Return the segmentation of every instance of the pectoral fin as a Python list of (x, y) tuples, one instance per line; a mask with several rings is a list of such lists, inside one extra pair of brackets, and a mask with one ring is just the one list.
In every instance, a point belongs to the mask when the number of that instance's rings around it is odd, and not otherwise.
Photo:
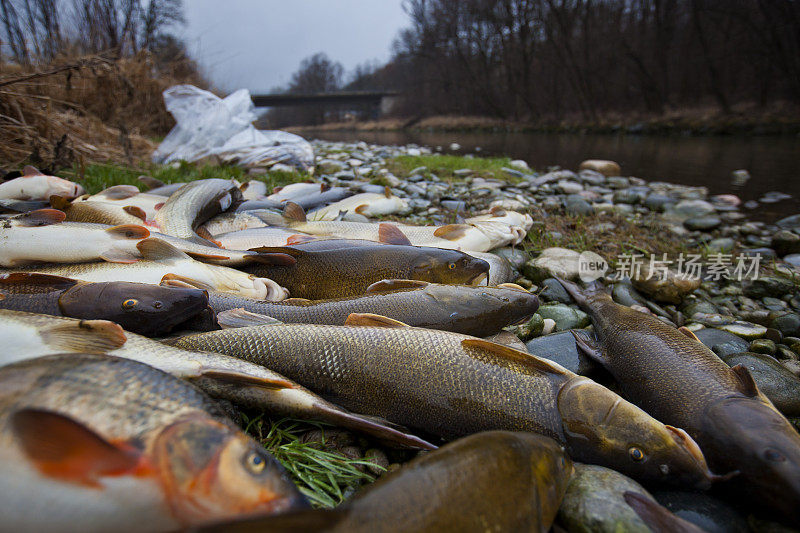
[(15, 272), (6, 275), (0, 278), (0, 288), (9, 285), (31, 285), (51, 288), (54, 290), (65, 290), (74, 286), (79, 282), (69, 278), (47, 274), (20, 272)]
[(28, 227), (37, 227), (51, 225), (60, 223), (64, 221), (66, 217), (65, 213), (56, 209), (45, 208), (36, 210), (20, 215), (14, 217), (13, 220), (21, 226)]
[(105, 232), (117, 238), (123, 239), (140, 240), (150, 236), (150, 231), (143, 226), (134, 224), (125, 224), (111, 227), (105, 230)]
[(413, 245), (400, 228), (393, 224), (387, 223), (381, 223), (378, 227), (378, 241), (385, 244), (404, 245)]
[(112, 200), (120, 200), (132, 197), (140, 193), (139, 189), (135, 186), (131, 185), (115, 185), (100, 192), (97, 194)]
[(38, 329), (39, 334), (43, 341), (52, 349), (57, 351), (70, 352), (104, 353), (122, 347), (127, 339), (124, 331), (118, 324), (105, 320), (71, 320), (60, 322), (52, 326)]
[(146, 213), (143, 209), (137, 206), (126, 206), (121, 209), (128, 214), (138, 218), (144, 222), (147, 218)]
[(148, 189), (146, 190), (151, 190), (159, 187), (163, 187), (165, 185), (162, 181), (152, 177), (144, 175), (140, 175), (137, 179), (139, 181)]
[(221, 328), (225, 329), (254, 326), (259, 325), (265, 325), (280, 324), (281, 322), (272, 317), (266, 315), (250, 312), (242, 308), (236, 308), (217, 313), (217, 322)]
[(112, 443), (81, 423), (61, 414), (46, 410), (27, 408), (15, 412), (11, 417), (11, 425), (21, 448), (27, 457), (43, 475), (66, 482), (90, 486), (97, 486), (100, 477), (120, 475), (135, 471), (141, 460), (140, 452), (131, 446)]
[(223, 382), (256, 387), (262, 389), (277, 390), (298, 388), (298, 386), (290, 381), (276, 377), (274, 378), (269, 378), (262, 376), (248, 374), (244, 372), (233, 369), (221, 368), (200, 368), (199, 377), (212, 379)]
[(157, 238), (152, 237), (139, 241), (136, 245), (143, 257), (148, 260), (157, 261), (184, 260), (192, 260), (188, 255), (165, 241)]
[(450, 224), (437, 228), (434, 232), (434, 236), (440, 238), (453, 241), (457, 240), (465, 236), (467, 233), (473, 226), (466, 224)]
[(605, 365), (607, 362), (603, 349), (594, 337), (588, 332), (584, 330), (570, 330), (575, 340), (577, 347), (593, 360)]

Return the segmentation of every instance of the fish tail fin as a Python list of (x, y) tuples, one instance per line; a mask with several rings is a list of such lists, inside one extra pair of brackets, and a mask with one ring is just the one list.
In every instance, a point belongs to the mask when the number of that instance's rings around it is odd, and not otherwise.
[(592, 300), (596, 297), (606, 297), (610, 298), (610, 294), (604, 285), (598, 281), (593, 281), (587, 285), (583, 290), (576, 283), (556, 277), (557, 280), (577, 303), (582, 307), (588, 309)]

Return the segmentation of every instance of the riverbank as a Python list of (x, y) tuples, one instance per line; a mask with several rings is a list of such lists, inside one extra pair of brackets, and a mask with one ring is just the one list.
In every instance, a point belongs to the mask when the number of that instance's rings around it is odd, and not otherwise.
[(299, 134), (309, 131), (357, 131), (361, 132), (410, 130), (415, 131), (464, 132), (591, 133), (604, 134), (683, 135), (800, 135), (800, 109), (794, 105), (781, 103), (762, 108), (751, 105), (736, 106), (729, 115), (715, 109), (699, 108), (670, 111), (662, 115), (642, 114), (608, 114), (590, 121), (578, 116), (558, 120), (546, 119), (538, 121), (517, 121), (475, 116), (391, 117), (373, 121), (352, 121), (331, 123), (315, 126), (297, 126), (284, 129)]

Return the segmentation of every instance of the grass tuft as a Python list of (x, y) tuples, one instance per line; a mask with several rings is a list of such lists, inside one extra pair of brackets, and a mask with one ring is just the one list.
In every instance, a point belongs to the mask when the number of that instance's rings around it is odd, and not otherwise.
[[(362, 470), (365, 466), (376, 467), (375, 463), (364, 459), (352, 459), (334, 451), (325, 450), (324, 431), (333, 427), (317, 422), (284, 419), (273, 421), (265, 421), (260, 415), (251, 419), (242, 414), (246, 421), (245, 431), (255, 437), (288, 470), (299, 489), (315, 507), (330, 508), (337, 506), (353, 491), (363, 484), (373, 482), (376, 477)], [(323, 442), (301, 442), (301, 435), (313, 429), (322, 430)]]
[(470, 169), (477, 175), (484, 178), (493, 178), (510, 181), (516, 180), (501, 169), (509, 166), (511, 161), (508, 157), (491, 158), (433, 154), (433, 155), (410, 156), (406, 155), (396, 157), (387, 161), (387, 168), (394, 174), (402, 178), (408, 177), (411, 171), (422, 166), (427, 168), (425, 175), (435, 174), (439, 178), (452, 181), (462, 179), (453, 173), (460, 169)]

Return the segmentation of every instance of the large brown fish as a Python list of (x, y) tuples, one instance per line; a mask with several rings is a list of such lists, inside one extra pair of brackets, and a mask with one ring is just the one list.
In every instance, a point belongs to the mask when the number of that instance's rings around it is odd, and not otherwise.
[(582, 334), (575, 335), (577, 342), (586, 353), (604, 365), (622, 386), (627, 396), (653, 416), (686, 429), (708, 455), (711, 466), (719, 472), (740, 471), (734, 481), (753, 498), (778, 511), (791, 520), (800, 520), (800, 435), (759, 390), (746, 368), (740, 364), (731, 368), (700, 342), (651, 316), (615, 303), (598, 284), (582, 293), (575, 283), (562, 282), (570, 293), (591, 315), (598, 337), (599, 343)]
[(207, 292), (199, 289), (176, 287), (167, 287), (143, 283), (121, 282), (108, 282), (90, 283), (57, 276), (33, 273), (11, 273), (0, 278), (0, 309), (24, 311), (83, 319), (106, 319), (117, 323), (127, 330), (144, 335), (153, 336), (166, 334), (176, 326), (209, 309)]
[(385, 317), (352, 315), (350, 322), (373, 325), (328, 326), (280, 324), (239, 328), (192, 335), (172, 341), (178, 347), (228, 354), (275, 370), (344, 407), (449, 438), (492, 429), (530, 431), (549, 436), (566, 445), (573, 459), (609, 466), (639, 479), (707, 486), (709, 473), (699, 448), (683, 430), (665, 426), (608, 389), (558, 365), (511, 348), (469, 336), (434, 330), (409, 327)]
[(314, 301), (299, 299), (291, 299), (276, 303), (213, 292), (209, 294), (209, 303), (217, 313), (240, 308), (250, 312), (268, 316), (284, 323), (297, 323), (343, 325), (351, 313), (370, 313), (385, 316), (413, 326), (444, 330), (483, 337), (495, 334), (506, 326), (514, 324), (532, 315), (539, 306), (538, 297), (519, 287), (508, 286), (494, 287), (434, 284), (422, 281), (406, 280), (383, 280), (370, 286), (363, 296)]
[(218, 525), (206, 530), (235, 532), (260, 531), (312, 530), (331, 532), (398, 532), (415, 533), (448, 531), (475, 532), (548, 531), (554, 519), (572, 471), (571, 460), (552, 439), (529, 433), (493, 431), (475, 434), (455, 441), (434, 452), (419, 457), (367, 487), (334, 511), (309, 511), (269, 518), (252, 519)]
[(261, 277), (267, 277), (287, 289), (292, 297), (316, 300), (362, 295), (371, 284), (386, 279), (409, 279), (448, 284), (476, 284), (486, 277), (489, 269), (488, 263), (458, 251), (433, 248), (373, 243), (366, 241), (321, 240), (280, 247), (263, 247), (254, 250), (264, 253), (288, 254), (297, 261), (291, 266), (250, 265), (246, 270)]
[(51, 356), (21, 362), (0, 369), (0, 462), (4, 476), (0, 476), (0, 514), (4, 531), (157, 531), (174, 530), (255, 513), (276, 513), (306, 506), (306, 502), (278, 462), (266, 450), (236, 427), (210, 398), (190, 384), (141, 363), (104, 355), (73, 354), (66, 356)]

